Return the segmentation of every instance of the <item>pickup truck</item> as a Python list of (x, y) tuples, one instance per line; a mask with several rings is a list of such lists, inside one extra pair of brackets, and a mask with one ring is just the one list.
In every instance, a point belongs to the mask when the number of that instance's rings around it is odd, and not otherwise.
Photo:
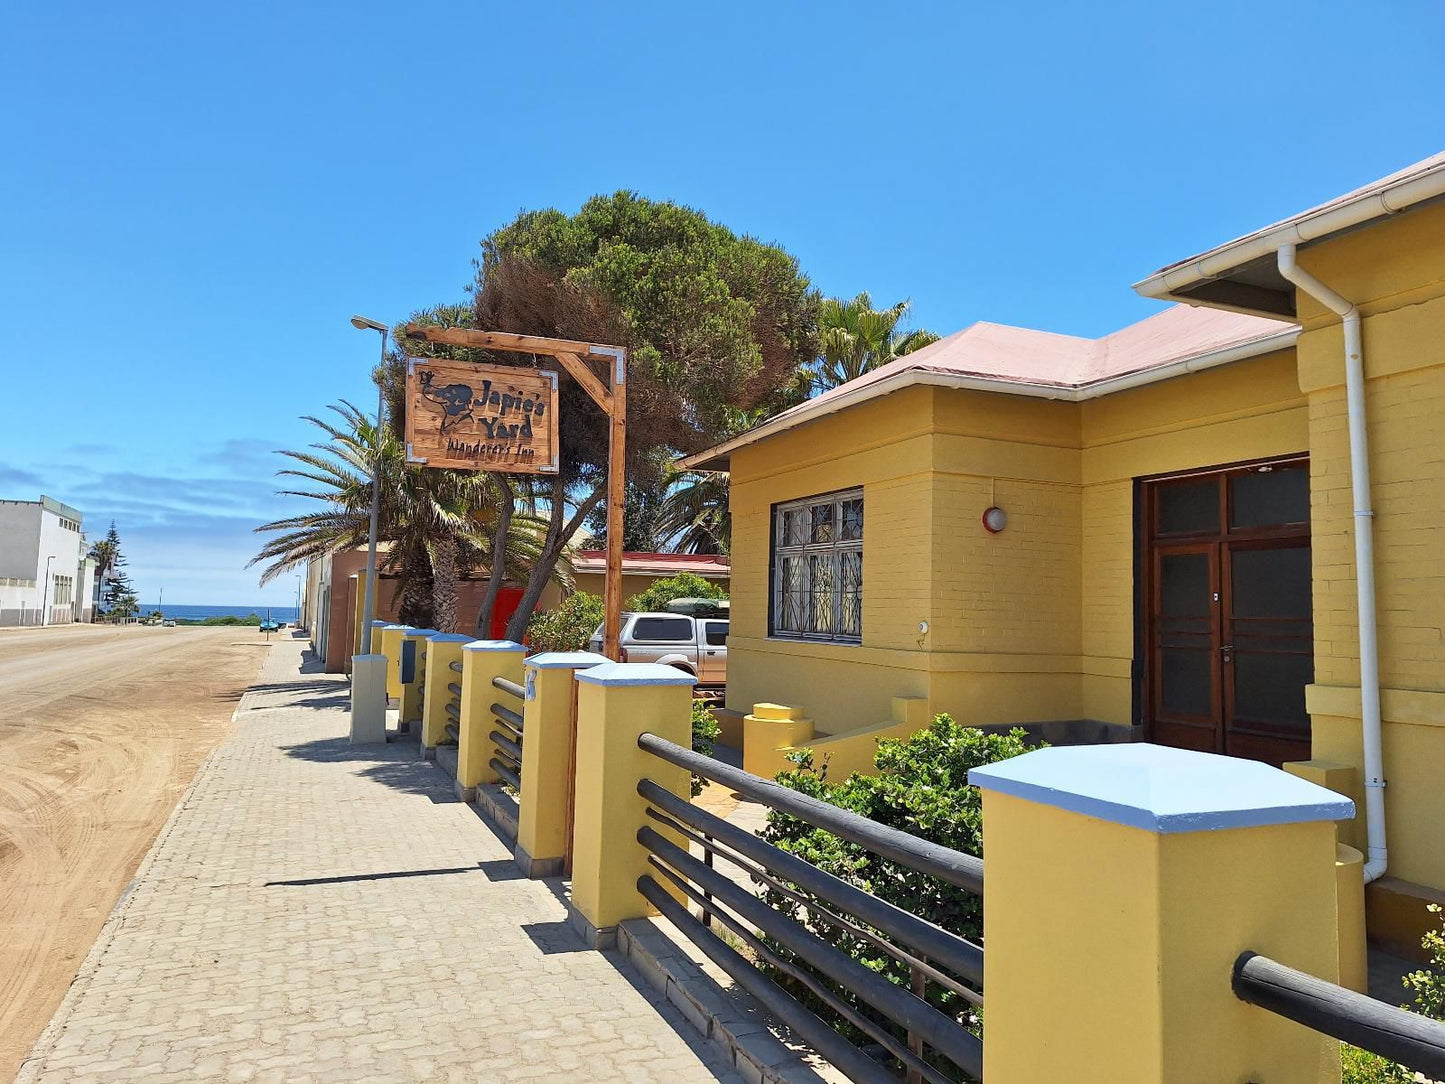
[[(620, 642), (623, 662), (650, 662), (673, 666), (696, 677), (700, 686), (721, 686), (727, 684), (727, 640), (730, 620), (726, 617), (697, 617), (671, 613), (623, 613)], [(589, 643), (589, 650), (601, 652), (603, 645), (603, 629), (599, 626)]]

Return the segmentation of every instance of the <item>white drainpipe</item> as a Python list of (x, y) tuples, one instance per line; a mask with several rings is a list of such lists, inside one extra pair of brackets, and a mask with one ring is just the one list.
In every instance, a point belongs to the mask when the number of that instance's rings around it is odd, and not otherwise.
[(1361, 321), (1357, 307), (1296, 264), (1296, 245), (1287, 243), (1277, 249), (1277, 263), (1282, 276), (1342, 318), (1353, 507), (1359, 643), (1367, 840), (1368, 855), (1363, 869), (1366, 884), (1384, 874), (1388, 861), (1386, 834), (1383, 760), (1378, 663), (1373, 532), (1373, 511), (1371, 505)]

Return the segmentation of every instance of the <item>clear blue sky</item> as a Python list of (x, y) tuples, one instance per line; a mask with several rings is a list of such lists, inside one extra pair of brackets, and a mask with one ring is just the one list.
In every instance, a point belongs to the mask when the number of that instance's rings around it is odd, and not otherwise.
[(354, 311), (389, 322), (427, 304), (461, 299), (479, 238), (526, 207), (574, 209), (591, 193), (627, 188), (696, 206), (732, 228), (784, 244), (824, 292), (914, 299), (917, 323), (945, 333), (982, 319), (1095, 336), (1154, 312), (1128, 285), (1158, 267), (1390, 172), (1445, 147), (1445, 9), (1436, 3), (994, 4), (702, 4), (57, 3), (11, 0), (0, 17), (0, 497), (31, 498), (42, 491), (82, 508), (92, 537), (117, 519), (143, 600), (238, 604), (289, 601), (295, 582), (257, 588), (250, 528), (288, 507), (273, 496), (274, 450), (312, 439), (299, 417), (341, 396), (371, 403), (366, 377), (378, 343), (347, 324)]

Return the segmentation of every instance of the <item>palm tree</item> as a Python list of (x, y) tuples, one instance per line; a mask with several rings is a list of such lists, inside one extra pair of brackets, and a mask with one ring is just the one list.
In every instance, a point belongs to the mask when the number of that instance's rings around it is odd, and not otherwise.
[(939, 336), (928, 330), (899, 331), (899, 325), (908, 311), (910, 303), (906, 300), (882, 310), (875, 310), (868, 292), (861, 292), (851, 300), (829, 298), (821, 301), (818, 318), (820, 355), (811, 366), (812, 388), (814, 394), (839, 386), (893, 360), (938, 340)]
[[(463, 573), (486, 563), (499, 519), (504, 519), (506, 568), (526, 571), (541, 557), (546, 524), (536, 517), (502, 506), (500, 493), (512, 494), (487, 473), (428, 469), (406, 464), (403, 445), (388, 425), (378, 433), (375, 423), (349, 402), (330, 407), (342, 418), (339, 424), (307, 416), (329, 438), (305, 450), (280, 452), (298, 465), (278, 471), (280, 476), (305, 480), (316, 488), (283, 490), (281, 494), (319, 501), (322, 508), (261, 525), (256, 531), (272, 533), (250, 565), (267, 562), (260, 581), (264, 584), (303, 562), (367, 543), (373, 469), (380, 472), (379, 538), (391, 544), (385, 561), (397, 576), (403, 621), (433, 625), (444, 632), (458, 630), (458, 582)], [(560, 576), (569, 579), (570, 567), (562, 562)]]
[(729, 478), (727, 472), (688, 472), (679, 476), (662, 501), (659, 519), (659, 532), (670, 541), (675, 552), (698, 554), (728, 554), (730, 549)]

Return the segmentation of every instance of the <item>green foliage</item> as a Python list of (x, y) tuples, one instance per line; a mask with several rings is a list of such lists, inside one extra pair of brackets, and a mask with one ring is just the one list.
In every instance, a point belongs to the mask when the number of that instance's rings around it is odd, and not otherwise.
[(556, 608), (534, 614), (527, 625), (527, 640), (534, 651), (575, 651), (585, 649), (593, 634), (604, 619), (605, 613), (604, 601), (599, 597), (578, 592), (564, 599)]
[[(706, 756), (712, 755), (721, 730), (707, 701), (694, 698), (692, 702), (692, 750)], [(691, 791), (693, 798), (699, 795), (708, 782), (697, 775), (692, 775)]]
[[(1431, 904), (1427, 909), (1441, 920), (1441, 928), (1428, 930), (1420, 943), (1430, 959), (1429, 965), (1406, 975), (1403, 980), (1404, 987), (1415, 994), (1412, 1003), (1403, 1007), (1433, 1019), (1445, 1021), (1445, 919), (1440, 905)], [(1414, 1073), (1404, 1067), (1344, 1043), (1342, 1049), (1343, 1084), (1412, 1084), (1416, 1078)]]
[[(592, 197), (573, 216), (554, 209), (527, 212), (484, 239), (475, 287), (480, 325), (506, 331), (620, 342), (630, 349), (629, 423), (640, 453), (650, 444), (691, 452), (706, 446), (724, 426), (729, 409), (758, 406), (793, 382), (800, 367), (814, 357), (817, 296), (793, 257), (778, 246), (736, 234), (696, 210), (624, 191)], [(571, 427), (581, 412), (565, 414)]]
[[(113, 579), (106, 592), (103, 612), (106, 619), (112, 622), (123, 622), (135, 617), (139, 610), (139, 602), (134, 592), (129, 589), (128, 580), (120, 587), (115, 586), (117, 580)], [(124, 576), (120, 574), (123, 581)]]
[(1413, 1084), (1416, 1075), (1397, 1063), (1344, 1043), (1341, 1048), (1342, 1084)]
[(655, 612), (663, 610), (668, 603), (679, 598), (701, 598), (723, 600), (728, 599), (728, 592), (720, 586), (694, 573), (683, 572), (671, 577), (657, 581), (644, 591), (636, 595), (628, 602), (627, 607), (631, 612)]
[(182, 625), (202, 627), (259, 627), (262, 621), (261, 617), (253, 612), (244, 617), (232, 615), (207, 617), (203, 619), (181, 618), (177, 619), (177, 625)]
[(100, 611), (109, 621), (123, 621), (134, 617), (139, 611), (138, 600), (128, 576), (124, 571), (127, 561), (122, 552), (119, 535), (113, 520), (105, 538), (92, 546), (89, 556), (96, 560), (98, 577), (103, 583)]
[(819, 356), (810, 367), (811, 392), (816, 394), (838, 386), (939, 339), (935, 333), (926, 330), (900, 331), (900, 325), (910, 306), (906, 299), (882, 310), (874, 310), (869, 293), (861, 292), (851, 300), (828, 298), (821, 303), (819, 311)]
[(1440, 905), (1430, 904), (1428, 910), (1442, 922), (1440, 928), (1427, 931), (1420, 944), (1432, 961), (1429, 966), (1411, 973), (1404, 978), (1404, 985), (1416, 995), (1410, 1008), (1414, 1011), (1438, 1020), (1445, 1020), (1445, 919)]
[[(797, 768), (779, 774), (778, 781), (795, 790), (952, 849), (981, 855), (983, 834), (981, 795), (967, 783), (968, 770), (1025, 753), (1025, 732), (1018, 728), (1006, 734), (987, 734), (940, 713), (929, 727), (905, 739), (881, 739), (874, 759), (877, 775), (856, 774), (838, 783), (827, 779), (827, 766), (815, 767), (810, 750), (792, 755)], [(975, 942), (982, 936), (982, 900), (971, 893), (881, 857), (774, 809), (760, 835), (766, 840), (880, 898)], [(798, 905), (773, 890), (763, 892), (770, 905), (790, 914), (812, 932), (900, 986), (909, 984), (909, 969), (869, 943), (822, 919), (816, 911)], [(978, 1015), (962, 998), (930, 982), (927, 1000), (949, 1016)], [(772, 976), (808, 1001), (812, 997), (783, 975)], [(868, 1041), (850, 1025), (839, 1022), (838, 1029), (857, 1041)]]

